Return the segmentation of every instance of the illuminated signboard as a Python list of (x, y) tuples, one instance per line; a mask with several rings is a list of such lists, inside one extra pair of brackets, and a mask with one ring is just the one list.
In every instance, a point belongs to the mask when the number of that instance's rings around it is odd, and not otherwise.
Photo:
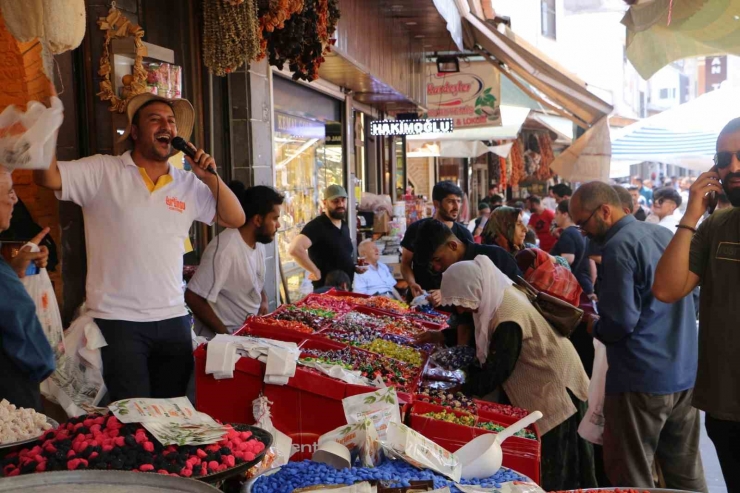
[(370, 132), (372, 136), (398, 136), (427, 134), (450, 133), (453, 131), (453, 119), (444, 119), (399, 120), (393, 120), (371, 121)]

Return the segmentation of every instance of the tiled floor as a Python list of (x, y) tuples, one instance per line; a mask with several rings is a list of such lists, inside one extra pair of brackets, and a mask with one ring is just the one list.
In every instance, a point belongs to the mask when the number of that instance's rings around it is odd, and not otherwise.
[(710, 493), (727, 493), (728, 491), (724, 481), (714, 446), (707, 435), (704, 425), (704, 413), (702, 413), (702, 420), (701, 439), (700, 446), (706, 481)]

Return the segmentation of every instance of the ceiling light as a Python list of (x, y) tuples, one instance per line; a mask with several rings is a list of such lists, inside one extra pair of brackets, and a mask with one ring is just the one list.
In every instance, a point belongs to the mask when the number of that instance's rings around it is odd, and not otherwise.
[(740, 20), (740, 15), (735, 15), (734, 17), (734, 21), (735, 19), (736, 21)]
[(453, 56), (439, 56), (436, 61), (438, 70), (436, 71), (439, 73), (457, 73), (460, 71), (459, 66), (459, 61), (457, 57)]

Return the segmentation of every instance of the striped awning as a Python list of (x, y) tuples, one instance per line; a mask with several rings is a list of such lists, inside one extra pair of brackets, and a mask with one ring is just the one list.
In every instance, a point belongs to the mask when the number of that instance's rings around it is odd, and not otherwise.
[(703, 95), (689, 102), (649, 118), (637, 122), (624, 128), (612, 131), (612, 162), (626, 162), (634, 164), (646, 161), (666, 163), (700, 171), (707, 171), (712, 165), (718, 136), (723, 127), (731, 120), (740, 116), (740, 89), (727, 87)]

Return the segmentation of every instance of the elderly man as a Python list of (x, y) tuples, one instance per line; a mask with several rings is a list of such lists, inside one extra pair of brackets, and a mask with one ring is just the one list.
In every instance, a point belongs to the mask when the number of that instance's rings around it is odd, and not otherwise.
[(194, 109), (186, 99), (168, 99), (150, 94), (141, 94), (132, 98), (127, 105), (128, 125), (121, 139), (134, 149), (119, 156), (96, 155), (69, 162), (53, 162), (48, 170), (34, 172), (37, 185), (57, 191), (60, 199), (81, 205), (85, 224), (87, 261), (86, 297), (90, 315), (95, 319), (107, 343), (101, 351), (105, 381), (112, 401), (135, 397), (169, 398), (185, 395), (193, 368), (191, 319), (185, 306), (182, 279), (184, 245), (194, 221), (210, 224), (216, 221), (227, 228), (239, 228), (245, 223), (245, 216), (238, 199), (215, 173), (216, 163), (211, 156), (189, 144), (196, 157), (186, 158), (193, 172), (178, 169), (168, 162), (175, 152), (171, 143), (175, 137), (190, 138), (194, 121)]
[(396, 281), (388, 267), (384, 264), (379, 262), (380, 252), (376, 244), (371, 239), (366, 239), (359, 244), (358, 249), (358, 257), (364, 257), (368, 268), (366, 272), (354, 276), (353, 291), (357, 293), (372, 295), (382, 295), (392, 297), (401, 300), (401, 297), (395, 288)]
[[(729, 122), (720, 133), (716, 145), (715, 168), (700, 175), (691, 187), (687, 209), (665, 254), (658, 265), (653, 290), (657, 298), (669, 303), (683, 299), (697, 286), (701, 285), (699, 320), (699, 358), (697, 379), (693, 405), (706, 412), (706, 429), (716, 448), (728, 491), (740, 491), (740, 371), (740, 331), (737, 326), (740, 315), (740, 291), (738, 285), (740, 278), (740, 166), (740, 118)], [(711, 192), (718, 195), (724, 194), (732, 206), (716, 211), (697, 226), (709, 204)]]
[[(32, 253), (27, 246), (19, 252), (8, 265), (0, 256), (0, 400), (5, 399), (17, 406), (41, 411), (39, 384), (53, 372), (55, 364), (53, 352), (37, 317), (35, 304), (20, 281), (32, 261), (39, 267), (45, 267), (48, 257), (48, 250), (42, 246), (40, 252)], [(8, 229), (14, 206), (17, 201), (10, 171), (0, 165), (0, 232)], [(48, 232), (47, 227), (31, 241), (38, 244)]]
[(593, 328), (593, 335), (606, 345), (608, 365), (605, 392), (604, 464), (606, 472), (612, 484), (625, 484), (639, 488), (654, 488), (652, 469), (654, 459), (659, 463), (668, 488), (707, 492), (699, 450), (700, 415), (691, 402), (696, 373), (697, 339), (693, 299), (686, 297), (671, 305), (658, 301), (651, 292), (656, 267), (672, 236), (665, 228), (639, 221), (625, 211), (617, 193), (611, 186), (600, 182), (590, 182), (579, 188), (571, 199), (570, 210), (575, 224), (593, 240), (602, 244), (602, 276), (598, 292), (600, 319)]

